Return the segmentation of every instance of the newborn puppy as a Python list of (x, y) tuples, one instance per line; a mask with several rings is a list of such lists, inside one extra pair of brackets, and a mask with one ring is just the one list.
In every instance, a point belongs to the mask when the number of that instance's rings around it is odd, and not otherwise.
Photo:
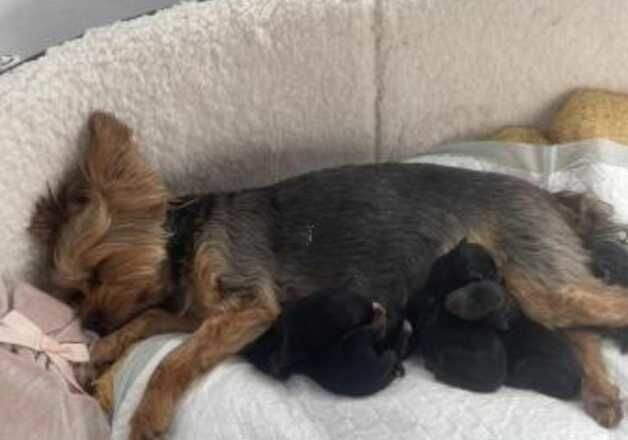
[[(451, 251), (435, 261), (424, 288), (413, 295), (408, 302), (407, 316), (414, 329), (413, 345), (420, 349), (427, 368), (433, 372), (437, 380), (462, 388), (480, 392), (494, 391), (505, 382), (507, 371), (506, 352), (500, 338), (492, 325), (456, 317), (446, 309), (446, 303), (449, 295), (461, 288), (468, 288), (470, 283), (478, 283), (497, 279), (497, 270), (493, 260), (481, 247), (463, 240)], [(452, 307), (461, 307), (465, 313), (473, 314), (475, 319), (487, 314), (503, 302), (502, 293), (499, 289), (487, 290), (487, 294), (478, 294), (468, 297), (463, 295), (462, 303), (457, 295), (453, 296)], [(481, 299), (482, 304), (473, 304), (474, 299)]]
[[(573, 350), (559, 334), (549, 330), (529, 319), (513, 306), (507, 304), (505, 291), (496, 283), (485, 281), (478, 283), (472, 283), (449, 294), (445, 303), (445, 307), (449, 313), (463, 319), (476, 322), (481, 325), (495, 328), (506, 352), (507, 369), (504, 384), (517, 388), (533, 390), (559, 399), (571, 399), (579, 396), (582, 370)], [(502, 302), (498, 300), (500, 291)]]
[(463, 240), (458, 246), (435, 262), (425, 288), (413, 296), (409, 305), (408, 315), (418, 334), (418, 342), (428, 368), (443, 382), (470, 390), (484, 392), (494, 391), (503, 384), (534, 390), (552, 396), (565, 399), (576, 397), (580, 389), (581, 367), (570, 347), (561, 337), (529, 320), (507, 301), (508, 296), (501, 285), (493, 259), (481, 246), (469, 243)]
[(377, 345), (383, 339), (386, 325), (386, 312), (382, 306), (360, 295), (342, 292), (337, 289), (329, 289), (313, 293), (295, 302), (284, 305), (282, 312), (275, 325), (245, 351), (245, 356), (261, 370), (279, 379), (284, 379), (295, 373), (305, 374), (330, 391), (340, 394), (355, 396), (371, 394), (383, 388), (403, 372), (399, 354), (393, 349), (378, 350)]

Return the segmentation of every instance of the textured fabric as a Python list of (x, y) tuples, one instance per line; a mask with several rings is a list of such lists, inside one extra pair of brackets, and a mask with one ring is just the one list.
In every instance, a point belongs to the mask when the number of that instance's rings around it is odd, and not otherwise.
[(401, 158), (417, 152), (417, 146), (429, 146), (456, 139), (467, 140), (508, 125), (549, 126), (551, 114), (573, 88), (588, 87), (628, 91), (628, 77), (617, 73), (628, 70), (628, 40), (627, 36), (628, 3), (621, 0), (574, 1), (566, 0), (487, 0), (477, 1), (439, 0), (381, 0), (381, 44), (378, 52), (382, 86), (380, 116), (381, 158)]
[[(542, 395), (506, 388), (491, 394), (477, 394), (446, 386), (435, 381), (417, 360), (406, 361), (406, 376), (374, 396), (363, 398), (352, 398), (332, 396), (305, 377), (294, 377), (285, 383), (278, 383), (260, 373), (243, 360), (235, 359), (221, 365), (210, 374), (199, 380), (179, 404), (170, 440), (257, 440), (499, 440), (623, 440), (628, 434), (626, 423), (612, 431), (601, 428), (585, 414), (579, 404), (558, 401)], [(184, 336), (160, 336), (146, 341), (137, 347), (120, 372), (117, 383), (126, 380), (124, 399), (117, 405), (112, 428), (112, 440), (127, 440), (128, 420), (140, 397), (149, 375), (163, 357), (183, 340)], [(604, 354), (624, 388), (628, 385), (628, 369), (624, 358), (612, 347)], [(130, 368), (137, 370), (127, 377)]]
[[(73, 312), (69, 307), (27, 284), (19, 284), (13, 289), (8, 289), (0, 281), (0, 342), (8, 342), (3, 336), (29, 336), (29, 332), (9, 333), (10, 328), (24, 330), (24, 323), (17, 322), (15, 327), (11, 325), (17, 315), (29, 320), (29, 327), (34, 326), (34, 333), (41, 332), (41, 341), (44, 346), (37, 349), (27, 348), (27, 340), (21, 339), (19, 345), (0, 343), (0, 412), (2, 420), (0, 424), (0, 439), (42, 440), (53, 439), (76, 440), (107, 440), (110, 435), (108, 420), (95, 399), (72, 388), (68, 382), (73, 380), (72, 370), (64, 371), (64, 367), (71, 368), (64, 360), (80, 360), (86, 357), (85, 345), (90, 339), (80, 330), (80, 325)], [(84, 351), (76, 358), (69, 352), (63, 353), (70, 345)]]
[(13, 310), (0, 319), (0, 343), (27, 348), (38, 354), (42, 354), (58, 372), (60, 372), (64, 379), (78, 391), (85, 392), (74, 375), (70, 362), (84, 363), (88, 362), (90, 358), (87, 344), (74, 342), (60, 342), (48, 335), (38, 326), (20, 312)]
[[(325, 392), (307, 378), (294, 376), (284, 384), (262, 375), (243, 360), (236, 359), (221, 365), (194, 385), (179, 405), (171, 436), (173, 440), (215, 439), (332, 440), (403, 440), (407, 439), (490, 440), (619, 440), (628, 437), (628, 422), (611, 431), (602, 428), (586, 415), (578, 403), (567, 403), (535, 393), (505, 388), (491, 394), (472, 393), (440, 384), (414, 358), (407, 361), (405, 377), (376, 395), (358, 399), (338, 397)], [(570, 189), (595, 191), (603, 200), (615, 204), (617, 219), (628, 221), (628, 151), (625, 146), (602, 140), (568, 145), (541, 147), (521, 144), (475, 143), (447, 145), (440, 148), (439, 153), (423, 155), (412, 160), (516, 175), (553, 190)], [(114, 381), (113, 440), (124, 440), (128, 432), (128, 421), (143, 392), (147, 380), (162, 358), (186, 337), (165, 334), (140, 343), (125, 360)], [(615, 347), (607, 346), (604, 351), (610, 371), (624, 393), (628, 387), (628, 363)]]

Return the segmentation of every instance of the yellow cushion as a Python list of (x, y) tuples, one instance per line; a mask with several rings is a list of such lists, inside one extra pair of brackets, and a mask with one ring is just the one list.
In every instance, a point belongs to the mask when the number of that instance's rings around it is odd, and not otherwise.
[(493, 141), (515, 143), (521, 143), (545, 145), (551, 143), (540, 130), (528, 127), (505, 127), (489, 136), (484, 140)]
[(549, 130), (549, 138), (556, 143), (565, 143), (594, 138), (605, 138), (628, 145), (628, 95), (608, 91), (591, 89), (581, 89), (572, 93), (555, 115)]

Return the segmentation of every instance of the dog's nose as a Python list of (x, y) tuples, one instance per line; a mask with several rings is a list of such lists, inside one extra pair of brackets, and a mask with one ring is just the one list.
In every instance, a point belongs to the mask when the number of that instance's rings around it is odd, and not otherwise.
[(106, 328), (104, 324), (104, 320), (103, 316), (101, 312), (92, 312), (86, 316), (83, 323), (83, 327), (86, 329), (94, 332), (101, 336), (102, 336)]

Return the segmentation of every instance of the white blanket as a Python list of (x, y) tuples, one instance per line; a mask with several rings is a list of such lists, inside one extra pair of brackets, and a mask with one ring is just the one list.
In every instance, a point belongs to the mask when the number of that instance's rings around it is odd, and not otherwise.
[[(505, 439), (514, 440), (599, 440), (620, 439), (628, 437), (628, 421), (612, 432), (599, 427), (583, 411), (578, 403), (566, 403), (535, 393), (504, 388), (495, 394), (476, 394), (437, 383), (416, 359), (406, 362), (407, 375), (377, 395), (358, 399), (334, 396), (322, 390), (306, 377), (294, 377), (285, 383), (271, 380), (240, 359), (234, 359), (220, 366), (195, 384), (180, 403), (171, 434), (174, 440), (212, 439), (341, 440), (347, 439), (380, 440), (426, 439), (471, 440)], [(628, 155), (627, 147), (601, 140), (561, 147), (557, 150), (526, 145), (464, 144), (441, 147), (438, 155), (424, 155), (412, 161), (448, 164), (475, 169), (499, 171), (518, 175), (553, 189), (590, 189), (616, 206), (618, 219), (628, 220)], [(133, 350), (115, 379), (115, 411), (113, 419), (113, 440), (126, 439), (128, 422), (150, 375), (161, 359), (186, 337), (182, 335), (163, 335), (143, 342)], [(605, 351), (611, 373), (624, 390), (628, 387), (628, 361), (610, 344)]]

